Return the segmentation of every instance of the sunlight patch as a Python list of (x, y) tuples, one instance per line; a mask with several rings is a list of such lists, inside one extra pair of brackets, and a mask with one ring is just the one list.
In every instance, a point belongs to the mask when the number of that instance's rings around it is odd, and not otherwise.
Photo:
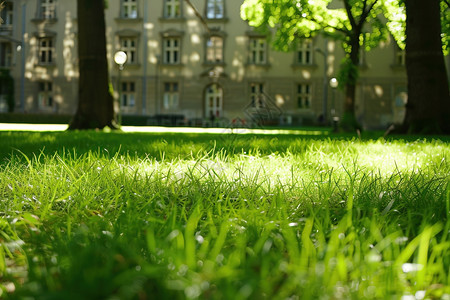
[(62, 131), (67, 130), (68, 126), (67, 124), (21, 124), (13, 123), (15, 124), (9, 123), (0, 123), (0, 131)]

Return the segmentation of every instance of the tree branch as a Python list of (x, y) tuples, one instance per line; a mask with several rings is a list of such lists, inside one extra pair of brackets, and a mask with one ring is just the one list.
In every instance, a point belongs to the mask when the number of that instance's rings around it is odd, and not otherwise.
[(186, 3), (193, 9), (194, 13), (196, 16), (204, 26), (208, 33), (211, 33), (211, 31), (206, 21), (203, 17), (199, 12), (195, 6), (194, 6), (190, 0), (185, 0)]
[(336, 26), (332, 26), (325, 22), (322, 22), (316, 19), (314, 16), (311, 15), (307, 17), (312, 21), (318, 24), (323, 28), (330, 28), (345, 34), (346, 35), (348, 35), (350, 32), (350, 30), (344, 26), (341, 28)]
[(326, 28), (331, 28), (346, 35), (349, 35), (350, 31), (346, 28), (341, 28), (334, 26), (327, 25), (323, 27)]
[(361, 20), (363, 16), (366, 11), (367, 4), (367, 0), (364, 0), (363, 3), (363, 7), (361, 16), (360, 21), (361, 24)]
[(349, 0), (343, 0), (344, 4), (350, 23), (352, 27), (352, 28), (356, 28), (357, 24), (355, 18), (352, 13), (351, 11), (351, 7), (349, 3)]
[(379, 0), (375, 0), (369, 7), (366, 11), (367, 1), (364, 1), (364, 5), (362, 14), (358, 25), (362, 27), (362, 26), (366, 20), (370, 12), (371, 12), (375, 5), (378, 1)]

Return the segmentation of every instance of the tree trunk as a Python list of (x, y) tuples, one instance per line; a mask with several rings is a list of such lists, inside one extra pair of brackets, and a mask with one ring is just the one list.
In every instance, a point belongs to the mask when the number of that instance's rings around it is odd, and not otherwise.
[(348, 68), (347, 73), (345, 92), (345, 97), (343, 117), (340, 126), (343, 131), (349, 132), (353, 132), (362, 128), (358, 123), (355, 114), (356, 86), (356, 84), (358, 77), (359, 53), (360, 49), (359, 41), (360, 31), (355, 29), (355, 31), (350, 41), (351, 50), (349, 60), (344, 68)]
[(402, 131), (410, 133), (424, 133), (428, 134), (437, 133), (450, 133), (450, 102), (449, 87), (442, 48), (441, 37), (440, 13), (439, 0), (433, 0), (427, 1), (421, 0), (405, 0), (407, 20), (406, 23), (406, 64), (408, 80), (408, 102), (406, 106), (406, 113)]
[(114, 103), (113, 98), (109, 90), (109, 78), (106, 51), (105, 21), (104, 12), (104, 0), (77, 0), (78, 38), (79, 78), (79, 95), (77, 111), (69, 126), (69, 130), (76, 129), (101, 129), (107, 126), (114, 129), (117, 128), (114, 121)]

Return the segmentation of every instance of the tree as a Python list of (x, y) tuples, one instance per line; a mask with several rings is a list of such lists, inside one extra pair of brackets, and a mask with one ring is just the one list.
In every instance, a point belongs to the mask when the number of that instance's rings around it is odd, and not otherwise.
[(382, 18), (385, 13), (385, 6), (382, 0), (343, 0), (343, 8), (332, 7), (331, 0), (317, 0), (313, 1), (303, 0), (246, 0), (241, 8), (241, 17), (253, 26), (265, 31), (269, 27), (276, 29), (274, 44), (276, 49), (286, 51), (292, 50), (298, 40), (321, 34), (326, 37), (341, 41), (346, 54), (345, 58), (341, 65), (340, 72), (340, 82), (345, 84), (345, 93), (344, 114), (342, 122), (343, 129), (348, 131), (359, 128), (355, 115), (355, 101), (356, 83), (358, 76), (358, 65), (361, 50), (369, 50), (377, 46), (381, 40), (387, 39), (389, 32), (385, 22)]
[[(401, 130), (410, 133), (450, 133), (450, 102), (449, 87), (442, 47), (443, 43), (441, 36), (440, 1), (436, 0), (429, 1), (417, 0), (405, 0), (406, 14), (406, 62), (408, 81), (408, 102), (406, 108), (406, 116)], [(444, 45), (446, 48), (448, 41), (446, 38), (449, 35), (443, 35), (444, 39)]]
[(114, 102), (112, 94), (110, 90), (107, 58), (106, 53), (105, 18), (104, 13), (105, 5), (104, 0), (77, 0), (78, 38), (79, 78), (79, 95), (77, 111), (69, 126), (69, 130), (80, 129), (100, 129), (107, 127), (114, 129), (118, 128), (115, 123)]
[[(0, 6), (0, 13), (4, 8), (5, 6), (3, 1), (2, 3), (1, 1)], [(0, 16), (0, 24), (3, 23), (3, 20)]]

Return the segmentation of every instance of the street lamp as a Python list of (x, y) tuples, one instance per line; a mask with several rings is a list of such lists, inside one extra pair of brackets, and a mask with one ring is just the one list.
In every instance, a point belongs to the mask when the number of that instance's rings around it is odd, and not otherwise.
[(121, 115), (120, 110), (121, 102), (120, 104), (122, 94), (121, 83), (121, 71), (122, 71), (127, 60), (127, 54), (123, 51), (117, 51), (114, 56), (114, 59), (115, 63), (119, 66), (118, 79), (118, 85), (117, 83), (118, 90), (118, 103), (117, 107), (118, 117), (118, 124), (121, 125)]
[(329, 83), (332, 89), (333, 89), (332, 100), (332, 108), (331, 113), (333, 126), (333, 130), (336, 132), (338, 130), (338, 126), (339, 118), (340, 117), (336, 116), (335, 103), (335, 93), (337, 86), (338, 88), (339, 83), (337, 79), (333, 77), (334, 78), (331, 78)]
[(337, 79), (333, 77), (333, 78), (330, 79), (330, 86), (333, 88), (337, 88), (338, 86), (338, 81)]
[(117, 65), (119, 66), (119, 70), (123, 70), (123, 67), (127, 60), (127, 54), (123, 51), (117, 51), (114, 56), (114, 60)]

